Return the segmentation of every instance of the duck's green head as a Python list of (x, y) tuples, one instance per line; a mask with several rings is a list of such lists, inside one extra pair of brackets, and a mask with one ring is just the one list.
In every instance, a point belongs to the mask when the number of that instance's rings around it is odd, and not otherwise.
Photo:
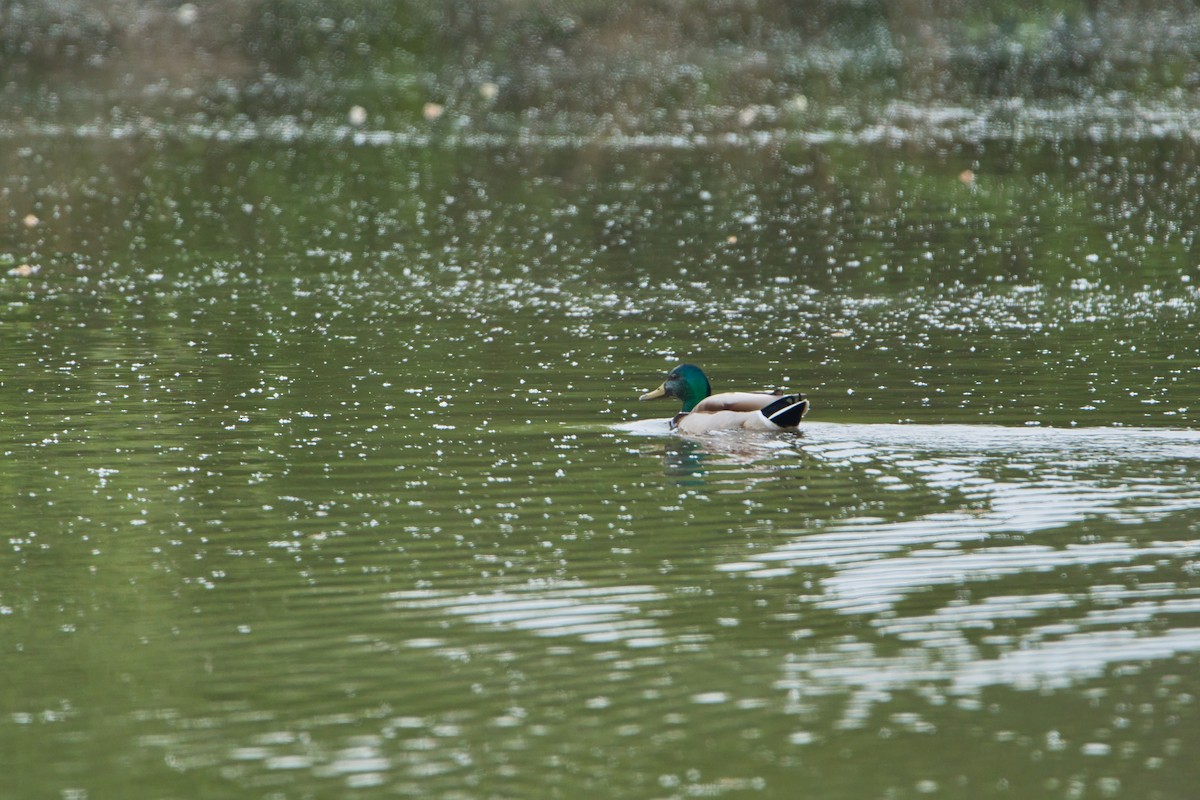
[(648, 400), (663, 397), (675, 397), (683, 402), (682, 413), (690, 412), (699, 402), (711, 394), (711, 386), (703, 371), (694, 365), (683, 364), (672, 369), (660, 387), (641, 396), (640, 400)]

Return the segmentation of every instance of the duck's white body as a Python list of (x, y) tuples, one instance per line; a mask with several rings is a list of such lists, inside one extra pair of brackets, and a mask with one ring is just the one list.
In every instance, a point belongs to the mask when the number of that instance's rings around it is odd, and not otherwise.
[[(795, 430), (808, 405), (807, 400), (795, 395), (784, 397), (772, 394), (744, 392), (731, 392), (708, 396), (689, 412), (681, 413), (672, 420), (672, 427), (680, 432), (697, 434), (715, 431), (739, 429), (761, 431)], [(772, 421), (773, 416), (781, 421)]]

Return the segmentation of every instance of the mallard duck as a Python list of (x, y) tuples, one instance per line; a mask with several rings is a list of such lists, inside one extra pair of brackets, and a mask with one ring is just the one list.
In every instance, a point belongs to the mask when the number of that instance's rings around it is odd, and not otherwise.
[(808, 402), (802, 394), (781, 395), (751, 392), (732, 392), (713, 395), (709, 380), (701, 369), (691, 364), (681, 364), (670, 371), (665, 380), (658, 388), (641, 396), (641, 401), (671, 396), (682, 401), (681, 411), (671, 420), (671, 428), (686, 433), (705, 433), (713, 431), (741, 429), (763, 431), (795, 430), (808, 408)]

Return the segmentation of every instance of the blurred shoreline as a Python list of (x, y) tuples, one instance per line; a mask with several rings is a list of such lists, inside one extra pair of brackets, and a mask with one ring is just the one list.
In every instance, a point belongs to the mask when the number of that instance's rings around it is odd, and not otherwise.
[(0, 133), (48, 125), (107, 129), (254, 128), (278, 119), (307, 131), (384, 131), (414, 140), (575, 136), (616, 141), (646, 136), (691, 142), (807, 140), (827, 135), (895, 140), (894, 132), (914, 129), (960, 139), (982, 128), (1005, 136), (1086, 135), (1098, 125), (1125, 135), (1189, 135), (1200, 100), (1200, 12), (1185, 3), (1049, 3), (1030, 10), (1015, 3), (864, 2), (778, 3), (750, 0), (662, 0), (648, 3), (562, 2), (333, 2), (262, 0), (197, 4), (122, 0), (96, 5), (75, 0), (37, 0), (0, 9)]

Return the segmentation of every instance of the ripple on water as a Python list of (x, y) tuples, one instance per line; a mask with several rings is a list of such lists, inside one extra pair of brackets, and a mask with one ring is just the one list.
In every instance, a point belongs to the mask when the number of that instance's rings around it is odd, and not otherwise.
[(478, 625), (515, 630), (546, 637), (575, 637), (591, 643), (619, 642), (632, 647), (659, 647), (668, 643), (668, 636), (654, 620), (647, 617), (646, 604), (658, 604), (667, 596), (650, 586), (596, 586), (577, 581), (552, 582), (538, 581), (531, 584), (506, 588), (484, 593), (460, 595), (422, 590), (396, 592), (388, 596), (400, 610), (435, 610), (457, 616)]
[[(847, 697), (840, 725), (860, 728), (896, 689), (926, 686), (966, 700), (990, 686), (1060, 689), (1100, 677), (1114, 665), (1175, 658), (1200, 651), (1200, 629), (1169, 624), (1200, 613), (1195, 590), (1171, 580), (1153, 580), (1157, 573), (1175, 574), (1200, 555), (1200, 539), (1188, 538), (1186, 529), (1162, 528), (1178, 538), (1146, 536), (1058, 540), (1055, 533), (1082, 524), (1126, 525), (1200, 510), (1200, 493), (1180, 465), (1200, 461), (1200, 435), (1193, 431), (1116, 429), (1035, 431), (1022, 428), (944, 429), (940, 426), (844, 426), (827, 423), (809, 426), (800, 449), (838, 468), (874, 475), (898, 474), (964, 508), (929, 512), (902, 519), (863, 515), (785, 536), (786, 542), (715, 565), (715, 569), (757, 581), (780, 581), (799, 570), (814, 576), (820, 590), (804, 595), (802, 606), (864, 617), (878, 634), (914, 645), (896, 653), (868, 640), (849, 640), (790, 661), (778, 688)], [(1093, 584), (1085, 590), (1010, 591), (1019, 576), (1067, 574), (1082, 570)], [(1131, 569), (1137, 569), (1137, 585), (1119, 581)], [(1014, 462), (1022, 464), (1019, 480), (1008, 471)]]
[[(824, 423), (806, 427), (802, 451), (847, 467), (878, 463), (875, 476), (900, 474), (906, 482), (925, 486), (970, 508), (927, 513), (905, 520), (851, 519), (800, 535), (741, 561), (720, 564), (717, 569), (762, 577), (759, 570), (822, 565), (837, 570), (824, 583), (828, 604), (852, 612), (882, 611), (910, 592), (932, 585), (1074, 564), (1129, 562), (1158, 553), (1189, 554), (1192, 542), (1161, 543), (1147, 548), (1119, 542), (1055, 548), (1036, 544), (957, 551), (947, 546), (986, 541), (998, 533), (1036, 534), (1102, 515), (1118, 521), (1200, 508), (1200, 490), (1184, 477), (1160, 477), (1157, 463), (1200, 460), (1200, 434), (1190, 431), (1115, 429), (1036, 430), (990, 426), (855, 426)], [(1114, 479), (1081, 465), (1109, 464), (1119, 458), (1133, 468)], [(1001, 477), (1014, 461), (1025, 462), (1021, 481)], [(1155, 477), (1137, 476), (1138, 469)], [(1073, 463), (1067, 476), (1063, 465)]]

